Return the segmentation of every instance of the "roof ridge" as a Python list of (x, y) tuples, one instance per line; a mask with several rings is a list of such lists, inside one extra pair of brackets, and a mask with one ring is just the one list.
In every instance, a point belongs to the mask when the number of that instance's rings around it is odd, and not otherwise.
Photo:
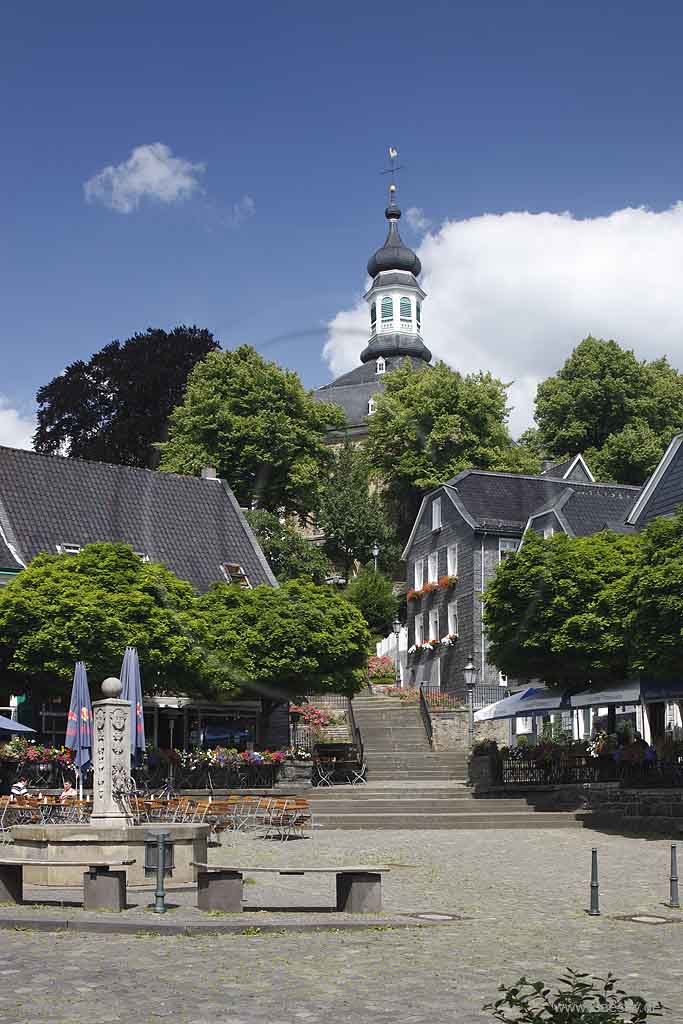
[(32, 449), (22, 449), (0, 444), (0, 451), (7, 451), (26, 456), (58, 461), (64, 464), (73, 465), (83, 465), (103, 467), (111, 469), (145, 473), (166, 477), (174, 477), (179, 479), (200, 481), (204, 479), (200, 476), (167, 471), (145, 467), (129, 466), (124, 464), (107, 462), (93, 459), (86, 459), (36, 451)]
[(562, 477), (543, 476), (542, 474), (524, 474), (506, 471), (485, 470), (471, 467), (462, 470), (443, 484), (436, 486), (456, 486), (454, 482), (466, 475), (475, 474), (490, 477), (502, 477), (512, 479), (519, 479), (534, 480), (545, 483), (552, 481), (568, 486), (574, 486), (582, 488), (616, 488), (626, 491), (642, 491), (642, 485), (631, 485), (608, 482), (594, 481), (596, 482), (568, 480)]

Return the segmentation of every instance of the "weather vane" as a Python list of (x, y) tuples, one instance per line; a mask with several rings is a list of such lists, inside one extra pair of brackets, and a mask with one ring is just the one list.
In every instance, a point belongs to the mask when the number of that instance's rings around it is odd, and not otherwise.
[(389, 146), (388, 151), (390, 166), (380, 172), (382, 175), (391, 174), (391, 182), (389, 186), (389, 191), (393, 194), (396, 190), (395, 176), (397, 172), (403, 169), (404, 165), (397, 165), (398, 151), (395, 147)]

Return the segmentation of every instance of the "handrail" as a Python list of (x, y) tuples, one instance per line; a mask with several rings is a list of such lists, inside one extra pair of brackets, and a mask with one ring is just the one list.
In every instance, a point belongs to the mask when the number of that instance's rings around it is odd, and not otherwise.
[(350, 698), (347, 698), (347, 720), (350, 726), (353, 741), (354, 745), (358, 751), (360, 762), (364, 764), (364, 754), (362, 737), (355, 718), (352, 701)]
[(433, 729), (431, 715), (429, 705), (425, 693), (425, 684), (421, 683), (419, 689), (419, 698), (421, 715), (430, 745), (433, 746)]

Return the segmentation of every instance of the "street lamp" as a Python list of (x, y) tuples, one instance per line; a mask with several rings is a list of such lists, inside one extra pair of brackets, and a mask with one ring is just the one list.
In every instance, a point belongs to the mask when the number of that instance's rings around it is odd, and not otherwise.
[(371, 551), (374, 561), (374, 571), (377, 572), (377, 562), (380, 551), (377, 541), (376, 540), (373, 544)]
[(474, 740), (474, 702), (473, 704), (474, 691), (476, 684), (477, 670), (473, 662), (473, 655), (470, 656), (467, 663), (464, 668), (464, 673), (465, 681), (468, 697), (468, 724), (469, 742), (470, 748), (473, 744)]
[(397, 617), (392, 624), (392, 628), (395, 639), (395, 666), (396, 684), (399, 688), (402, 684), (400, 666), (399, 639), (402, 627), (400, 620)]

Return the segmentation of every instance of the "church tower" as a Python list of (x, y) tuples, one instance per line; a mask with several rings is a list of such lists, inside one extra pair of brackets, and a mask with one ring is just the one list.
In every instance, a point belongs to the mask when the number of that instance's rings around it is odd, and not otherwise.
[[(376, 395), (383, 390), (385, 374), (409, 359), (415, 368), (430, 365), (431, 354), (422, 341), (422, 308), (426, 295), (418, 281), (422, 269), (419, 257), (402, 241), (398, 226), (401, 213), (396, 201), (396, 189), (392, 168), (392, 179), (389, 189), (389, 201), (384, 215), (390, 226), (384, 244), (370, 258), (366, 267), (373, 282), (364, 297), (369, 306), (369, 340), (360, 354), (360, 366), (313, 392), (317, 399), (339, 405), (346, 414), (349, 436), (360, 439), (367, 433), (368, 419), (374, 412)], [(395, 160), (396, 150), (390, 150), (391, 159)]]

